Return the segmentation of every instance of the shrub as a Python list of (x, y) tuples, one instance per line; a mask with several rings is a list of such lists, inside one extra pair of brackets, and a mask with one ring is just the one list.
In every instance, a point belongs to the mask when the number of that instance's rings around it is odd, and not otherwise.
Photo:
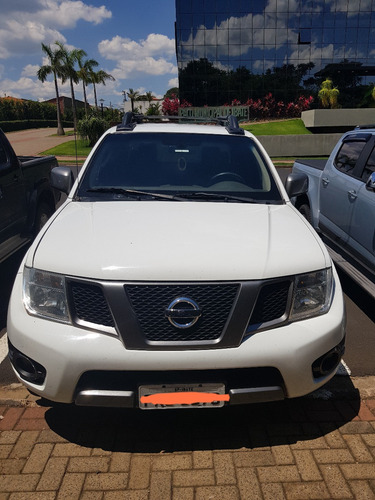
[(56, 120), (56, 107), (54, 104), (46, 103), (40, 103), (35, 101), (14, 99), (10, 98), (0, 98), (0, 121), (33, 120)]
[(90, 116), (79, 121), (77, 125), (78, 133), (80, 137), (84, 140), (88, 141), (89, 146), (93, 146), (101, 136), (109, 127), (108, 122), (102, 118), (97, 116)]
[(251, 119), (287, 118), (293, 118), (300, 117), (302, 111), (309, 110), (313, 101), (313, 96), (306, 97), (301, 95), (295, 102), (284, 103), (283, 101), (276, 101), (273, 97), (271, 93), (269, 93), (262, 99), (248, 99), (245, 105), (249, 106), (249, 115)]
[(147, 116), (155, 116), (160, 115), (160, 104), (158, 103), (151, 103), (146, 113)]
[(191, 103), (187, 102), (189, 101), (183, 100), (180, 104), (180, 101), (176, 96), (174, 93), (171, 98), (165, 98), (162, 105), (162, 114), (165, 115), (170, 115), (177, 116), (178, 114), (178, 110), (181, 106), (183, 108), (186, 107), (191, 107)]
[(338, 107), (338, 102), (339, 90), (335, 87), (333, 87), (333, 81), (328, 78), (321, 84), (321, 88), (318, 94), (318, 98), (320, 99), (322, 107), (325, 108), (329, 108), (334, 109)]

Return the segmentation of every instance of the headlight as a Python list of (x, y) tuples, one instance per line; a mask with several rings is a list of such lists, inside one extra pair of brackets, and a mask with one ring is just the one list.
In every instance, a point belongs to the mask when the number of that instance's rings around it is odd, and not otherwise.
[(65, 286), (65, 280), (64, 276), (31, 268), (25, 267), (23, 274), (23, 298), (25, 307), (30, 314), (66, 323), (70, 322)]
[(295, 280), (293, 300), (290, 318), (293, 321), (320, 315), (326, 313), (331, 305), (333, 287), (332, 268), (296, 276)]

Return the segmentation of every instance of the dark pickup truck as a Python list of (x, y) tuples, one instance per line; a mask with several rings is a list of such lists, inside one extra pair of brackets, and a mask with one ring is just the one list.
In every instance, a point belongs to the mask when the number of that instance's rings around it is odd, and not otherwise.
[(54, 211), (59, 194), (50, 186), (50, 175), (51, 169), (58, 165), (55, 156), (39, 157), (17, 157), (5, 134), (0, 129), (0, 262), (4, 261), (7, 257), (32, 240)]

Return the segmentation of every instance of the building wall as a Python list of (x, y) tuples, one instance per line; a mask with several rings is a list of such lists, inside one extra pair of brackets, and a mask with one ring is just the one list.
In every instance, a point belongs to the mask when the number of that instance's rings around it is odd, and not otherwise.
[[(145, 114), (149, 108), (151, 106), (150, 105), (149, 101), (145, 100), (138, 100), (134, 102), (134, 108), (137, 108), (138, 110), (141, 114)], [(130, 100), (126, 100), (125, 102), (124, 100), (124, 111), (125, 113), (131, 111), (132, 111), (131, 101)], [(161, 109), (162, 103), (163, 101), (159, 99), (152, 100), (152, 104), (159, 104), (160, 106), (160, 111)]]
[(287, 101), (295, 98), (296, 92), (310, 91), (309, 83), (316, 83), (330, 75), (335, 84), (343, 87), (351, 90), (351, 94), (356, 98), (353, 86), (365, 85), (374, 80), (375, 70), (375, 12), (371, 11), (375, 0), (176, 0), (176, 40), (180, 90), (180, 99), (186, 99), (194, 105), (221, 105), (234, 99), (244, 101), (248, 98), (262, 97), (268, 92), (272, 92), (276, 97)]

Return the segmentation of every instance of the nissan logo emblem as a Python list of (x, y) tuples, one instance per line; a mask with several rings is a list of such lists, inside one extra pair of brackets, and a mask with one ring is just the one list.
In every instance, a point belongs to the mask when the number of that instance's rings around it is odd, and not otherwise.
[(165, 312), (165, 314), (168, 319), (173, 326), (180, 329), (186, 329), (192, 327), (198, 320), (202, 314), (201, 310), (195, 301), (189, 298), (183, 297), (178, 297), (171, 302)]

